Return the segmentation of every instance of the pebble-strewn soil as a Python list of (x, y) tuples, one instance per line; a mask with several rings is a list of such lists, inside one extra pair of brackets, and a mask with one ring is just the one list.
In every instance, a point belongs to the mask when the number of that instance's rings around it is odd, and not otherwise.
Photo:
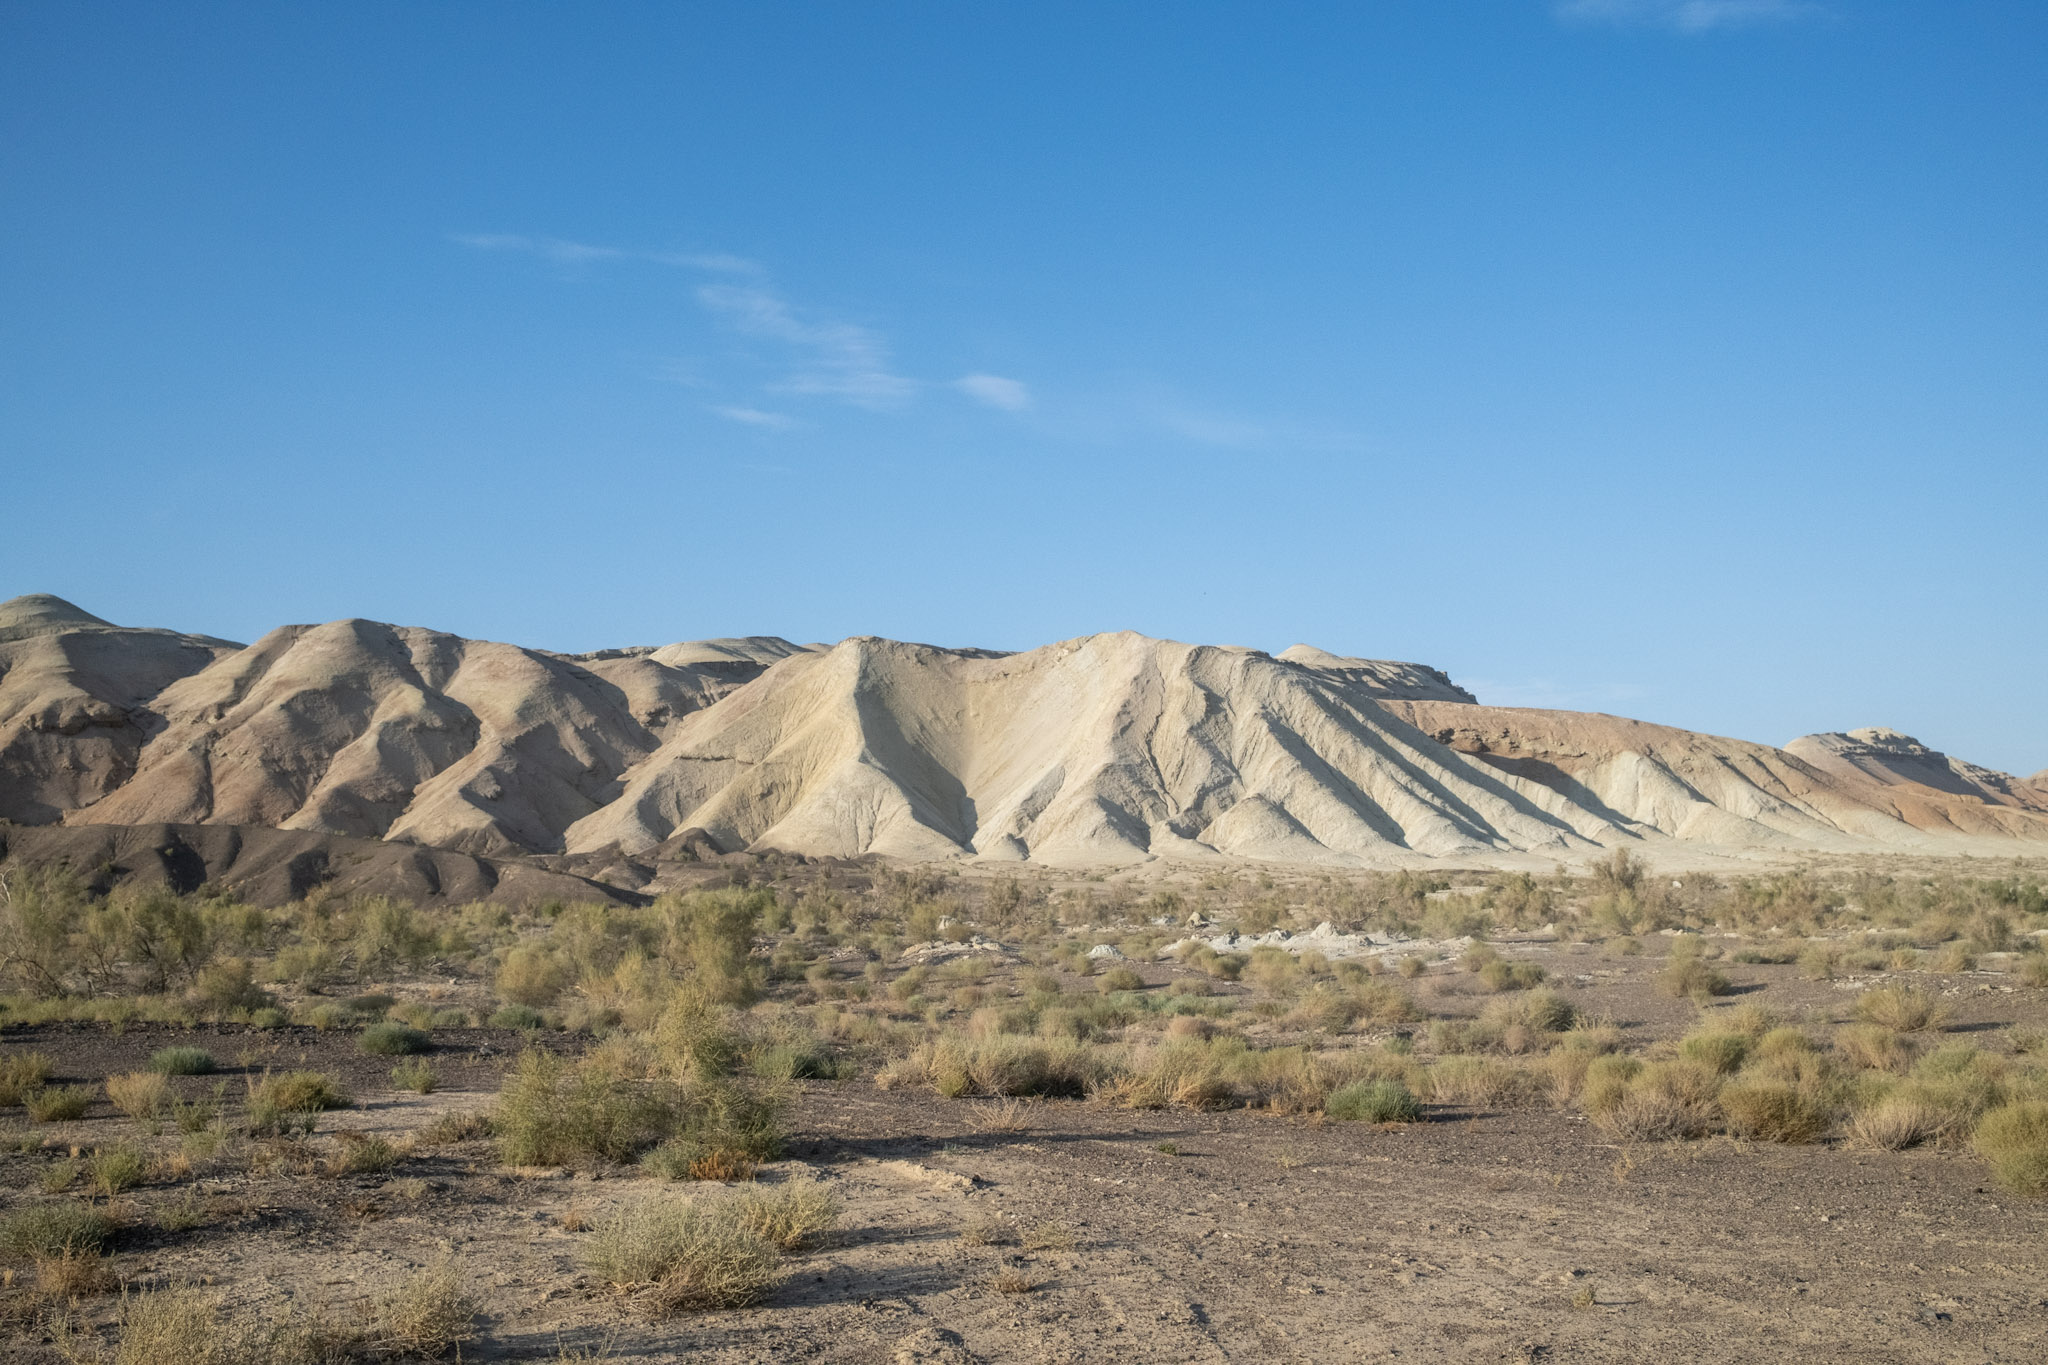
[[(485, 1313), (463, 1360), (554, 1359), (564, 1345), (630, 1361), (1424, 1361), (2035, 1362), (2048, 1358), (2048, 1204), (2015, 1200), (1964, 1151), (1869, 1152), (1838, 1141), (1805, 1148), (1711, 1141), (1623, 1148), (1573, 1113), (1432, 1108), (1423, 1123), (1385, 1128), (1246, 1113), (1136, 1112), (1079, 1100), (1027, 1103), (1006, 1119), (992, 1106), (846, 1081), (799, 1086), (791, 1154), (763, 1179), (825, 1178), (847, 1206), (840, 1230), (791, 1263), (791, 1277), (761, 1306), (650, 1325), (582, 1269), (583, 1226), (632, 1201), (731, 1197), (723, 1187), (669, 1185), (619, 1170), (604, 1177), (502, 1169), (481, 1140), (424, 1151), (385, 1175), (334, 1176), (260, 1161), (127, 1192), (115, 1270), (136, 1286), (191, 1280), (218, 1285), (234, 1305), (273, 1314), (292, 1304), (352, 1315), (447, 1245), (462, 1253)], [(324, 1116), (310, 1150), (326, 1150), (336, 1129), (409, 1133), (447, 1110), (484, 1108), (526, 1035), (490, 1030), (437, 1031), (442, 1089), (425, 1097), (388, 1090), (389, 1059), (362, 1056), (347, 1033), (47, 1025), (6, 1029), (0, 1043), (48, 1052), (64, 1080), (129, 1069), (172, 1040), (203, 1045), (234, 1068), (325, 1069), (355, 1089), (360, 1105)], [(1649, 987), (1657, 961), (1619, 959), (1531, 946), (1576, 1004), (1626, 1025), (1633, 1040), (1675, 1035), (1696, 1013)], [(102, 1103), (79, 1122), (32, 1127), (7, 1110), (0, 1122), (46, 1144), (0, 1155), (0, 1207), (36, 1200), (37, 1172), (70, 1149), (141, 1135)], [(1921, 976), (1953, 992), (1955, 1036), (1998, 1049), (2010, 1024), (2048, 1020), (2048, 992), (2006, 990), (2001, 975)], [(1807, 982), (1784, 966), (1729, 966), (1749, 1000), (1820, 1023), (1848, 1017), (1855, 983)], [(197, 1188), (207, 1220), (183, 1232), (160, 1231), (153, 1210)], [(4, 1360), (51, 1359), (39, 1330), (16, 1317)], [(1456, 980), (1421, 991), (1439, 1012), (1463, 1005)], [(991, 1282), (1008, 1266), (1035, 1287), (1004, 1295)], [(1008, 1230), (992, 1244), (961, 1234), (990, 1223)], [(83, 1309), (108, 1321), (118, 1296), (99, 1296)]]

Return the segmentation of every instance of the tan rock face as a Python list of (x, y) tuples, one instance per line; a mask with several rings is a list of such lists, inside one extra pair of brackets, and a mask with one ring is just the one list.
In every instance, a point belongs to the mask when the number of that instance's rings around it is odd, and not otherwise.
[(52, 598), (23, 598), (0, 606), (0, 816), (25, 823), (255, 827), (417, 843), (481, 856), (771, 847), (815, 855), (1025, 859), (1075, 866), (1218, 856), (1341, 865), (1396, 865), (1441, 857), (1531, 867), (1613, 846), (1675, 840), (1723, 849), (1955, 850), (2048, 840), (2048, 789), (1944, 757), (1888, 730), (1808, 737), (1782, 750), (1606, 716), (1483, 707), (1436, 669), (1294, 647), (1280, 656), (1112, 633), (1008, 655), (858, 637), (829, 648), (760, 637), (566, 655), (359, 620), (280, 628), (251, 645), (115, 627)]
[(0, 603), (0, 818), (41, 824), (100, 799), (132, 777), (152, 719), (147, 703), (165, 688), (241, 648), (231, 642), (167, 631), (116, 627), (57, 598), (38, 594)]

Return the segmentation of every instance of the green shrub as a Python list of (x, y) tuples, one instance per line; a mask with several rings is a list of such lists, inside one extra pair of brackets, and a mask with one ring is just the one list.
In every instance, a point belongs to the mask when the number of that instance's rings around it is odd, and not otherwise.
[(1658, 976), (1658, 983), (1666, 993), (1677, 997), (1698, 1000), (1730, 994), (1733, 987), (1726, 976), (1710, 966), (1694, 951), (1682, 952), (1675, 949), (1668, 963)]
[(513, 1004), (502, 1007), (491, 1014), (486, 1022), (492, 1028), (532, 1030), (544, 1027), (545, 1020), (539, 1011), (524, 1005)]
[(626, 1208), (596, 1228), (587, 1252), (590, 1267), (603, 1281), (622, 1286), (650, 1286), (646, 1303), (656, 1317), (694, 1309), (737, 1307), (759, 1300), (784, 1277), (777, 1247), (751, 1227), (736, 1200), (705, 1207), (693, 1202), (663, 1199), (644, 1202)]
[(431, 1064), (420, 1058), (414, 1058), (399, 1063), (392, 1068), (390, 1076), (394, 1088), (412, 1091), (423, 1095), (434, 1092), (439, 1080)]
[(317, 1113), (347, 1107), (353, 1102), (332, 1079), (322, 1073), (310, 1071), (297, 1071), (278, 1076), (266, 1076), (252, 1091), (248, 1105), (248, 1117), (251, 1130), (258, 1133), (288, 1133), (294, 1131), (311, 1131)]
[(1356, 1082), (1332, 1092), (1325, 1104), (1325, 1111), (1331, 1118), (1376, 1123), (1415, 1122), (1421, 1115), (1421, 1106), (1407, 1086), (1400, 1081), (1392, 1079)]
[(149, 1063), (149, 1070), (166, 1075), (207, 1075), (217, 1070), (217, 1063), (214, 1057), (204, 1049), (190, 1046), (174, 1046), (161, 1049), (152, 1054)]
[(200, 971), (194, 979), (191, 991), (193, 1001), (214, 1011), (224, 1013), (264, 1008), (274, 1005), (274, 997), (255, 983), (251, 964), (246, 959), (226, 958), (213, 963)]
[(10, 1053), (0, 1058), (0, 1108), (22, 1103), (25, 1095), (44, 1086), (51, 1076), (53, 1067), (49, 1058), (40, 1052)]
[(359, 1037), (358, 1044), (361, 1050), (372, 1055), (394, 1056), (414, 1054), (426, 1051), (432, 1046), (428, 1033), (402, 1023), (388, 1021), (371, 1025)]
[(500, 998), (512, 1004), (537, 1008), (552, 1005), (573, 979), (572, 971), (544, 947), (537, 944), (519, 944), (509, 950), (500, 966), (495, 987)]
[(674, 1119), (674, 1102), (665, 1087), (624, 1080), (588, 1063), (575, 1064), (539, 1049), (526, 1052), (502, 1089), (494, 1118), (503, 1160), (512, 1165), (570, 1165), (595, 1159), (626, 1163), (668, 1131)]
[(1683, 1039), (1679, 1046), (1680, 1055), (1688, 1060), (1697, 1062), (1720, 1074), (1728, 1075), (1740, 1070), (1749, 1053), (1751, 1040), (1741, 1032), (1698, 1032)]
[(405, 1356), (438, 1358), (473, 1337), (478, 1305), (465, 1290), (461, 1262), (450, 1251), (409, 1276), (399, 1288), (378, 1302), (375, 1311), (378, 1334), (385, 1349)]
[(338, 1173), (363, 1174), (381, 1173), (394, 1167), (399, 1159), (399, 1152), (391, 1143), (380, 1137), (345, 1132), (337, 1134), (338, 1145), (330, 1161), (330, 1169)]
[(117, 1110), (134, 1120), (147, 1123), (159, 1119), (168, 1108), (173, 1098), (173, 1093), (165, 1077), (154, 1072), (137, 1072), (109, 1076), (103, 1084), (107, 1097)]
[(1902, 1150), (1939, 1137), (1947, 1123), (1947, 1117), (1941, 1110), (1910, 1094), (1886, 1094), (1856, 1114), (1851, 1126), (1856, 1137), (1867, 1144), (1886, 1150)]
[(1858, 1019), (1903, 1033), (1914, 1033), (1936, 1028), (1948, 1018), (1948, 1005), (1936, 996), (1911, 985), (1897, 984), (1870, 989), (1862, 993), (1854, 1003)]
[(95, 1190), (109, 1198), (141, 1183), (146, 1169), (145, 1158), (140, 1150), (128, 1144), (97, 1150), (86, 1162), (87, 1175)]
[(16, 1211), (0, 1223), (0, 1251), (38, 1261), (64, 1256), (102, 1252), (111, 1244), (115, 1228), (111, 1217), (87, 1205), (68, 1202), (34, 1205)]
[(740, 1218), (751, 1231), (786, 1252), (797, 1252), (837, 1223), (843, 1207), (826, 1185), (816, 1180), (791, 1180), (772, 1190), (753, 1188), (743, 1193), (737, 1201)]
[(1723, 1087), (1717, 1098), (1731, 1128), (1742, 1136), (1783, 1143), (1802, 1144), (1820, 1141), (1832, 1127), (1832, 1110), (1801, 1086), (1763, 1080), (1742, 1079)]
[(1680, 1060), (1646, 1065), (1633, 1075), (1617, 1093), (1603, 1094), (1599, 1109), (1588, 1108), (1596, 1123), (1613, 1135), (1629, 1140), (1666, 1140), (1698, 1137), (1712, 1127), (1720, 1115), (1717, 1102), (1722, 1082), (1717, 1072), (1698, 1063)]
[(692, 1088), (683, 1103), (675, 1134), (646, 1154), (642, 1164), (653, 1173), (669, 1179), (704, 1179), (725, 1180), (750, 1178), (755, 1168), (778, 1154), (782, 1140), (782, 1107), (777, 1096), (759, 1094), (725, 1082), (706, 1082)]
[(1128, 967), (1115, 967), (1104, 973), (1098, 980), (1098, 990), (1105, 995), (1120, 992), (1138, 991), (1144, 988), (1145, 982), (1139, 973)]
[(2048, 1102), (2022, 1100), (1987, 1111), (1978, 1124), (1973, 1139), (1974, 1150), (1987, 1162), (1998, 1182), (2027, 1197), (2048, 1196)]
[(1478, 973), (1482, 982), (1491, 992), (1503, 992), (1529, 989), (1543, 982), (1547, 973), (1541, 965), (1531, 962), (1514, 962), (1498, 958), (1484, 964)]
[(59, 1087), (45, 1086), (25, 1094), (22, 1101), (31, 1119), (40, 1123), (75, 1120), (83, 1117), (93, 1096), (93, 1089), (85, 1084)]

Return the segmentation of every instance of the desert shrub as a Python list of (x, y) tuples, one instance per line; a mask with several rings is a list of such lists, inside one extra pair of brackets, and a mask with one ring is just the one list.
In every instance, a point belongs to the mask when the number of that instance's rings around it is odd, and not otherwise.
[(1098, 980), (1098, 990), (1105, 995), (1117, 992), (1139, 991), (1145, 987), (1144, 978), (1136, 971), (1128, 967), (1115, 967), (1104, 973)]
[(1536, 988), (1511, 998), (1489, 1002), (1478, 1019), (1481, 1033), (1497, 1039), (1511, 1027), (1519, 1025), (1537, 1034), (1557, 1033), (1571, 1028), (1577, 1018), (1577, 1011), (1568, 1001), (1548, 988)]
[(1938, 1027), (1948, 1017), (1949, 1008), (1939, 997), (1911, 985), (1897, 984), (1870, 989), (1862, 993), (1854, 1004), (1858, 1019), (1903, 1033), (1915, 1033)]
[(142, 1182), (146, 1168), (144, 1154), (132, 1145), (122, 1144), (97, 1150), (86, 1161), (87, 1175), (94, 1189), (109, 1198)]
[(1808, 1090), (1793, 1084), (1764, 1080), (1741, 1079), (1723, 1087), (1717, 1099), (1731, 1129), (1743, 1136), (1784, 1143), (1802, 1144), (1820, 1141), (1832, 1126), (1832, 1111)]
[(389, 1075), (394, 1088), (425, 1094), (433, 1093), (439, 1080), (432, 1065), (423, 1058), (411, 1058), (393, 1066)]
[(2048, 1101), (2019, 1101), (1988, 1110), (1978, 1123), (1972, 1141), (1973, 1149), (1985, 1160), (2000, 1183), (2027, 1197), (2048, 1196)]
[(1325, 1103), (1325, 1111), (1331, 1118), (1379, 1123), (1416, 1121), (1421, 1116), (1421, 1107), (1412, 1092), (1401, 1081), (1388, 1079), (1352, 1083), (1331, 1093)]
[(93, 1095), (92, 1087), (83, 1085), (57, 1087), (45, 1086), (24, 1094), (22, 1102), (32, 1120), (41, 1123), (75, 1120), (83, 1117)]
[(399, 1157), (397, 1149), (385, 1139), (351, 1132), (336, 1133), (337, 1146), (329, 1161), (329, 1169), (338, 1174), (373, 1174), (389, 1170), (397, 1164)]
[(1797, 963), (1801, 976), (1811, 980), (1831, 980), (1840, 974), (1843, 966), (1843, 952), (1837, 945), (1816, 942), (1807, 945), (1798, 955)]
[(1801, 1029), (1789, 1026), (1772, 1027), (1756, 1038), (1753, 1048), (1754, 1055), (1759, 1058), (1768, 1059), (1799, 1054), (1819, 1053), (1820, 1045)]
[(267, 1076), (252, 1090), (247, 1108), (248, 1125), (253, 1133), (287, 1133), (311, 1130), (317, 1113), (347, 1107), (353, 1102), (334, 1081), (323, 1073), (300, 1070), (279, 1076)]
[(69, 1254), (98, 1253), (108, 1249), (114, 1234), (113, 1220), (104, 1213), (81, 1203), (68, 1202), (34, 1205), (17, 1210), (0, 1223), (0, 1251), (28, 1259), (40, 1261)]
[(2031, 987), (2048, 988), (2048, 953), (2034, 952), (2026, 955), (2018, 964), (2016, 972), (2022, 983)]
[(152, 1054), (149, 1063), (149, 1070), (165, 1075), (204, 1075), (213, 1073), (218, 1068), (215, 1058), (204, 1049), (190, 1046), (174, 1046), (161, 1049)]
[(1910, 1068), (1919, 1054), (1919, 1049), (1915, 1041), (1888, 1028), (1876, 1025), (1844, 1026), (1835, 1033), (1834, 1041), (1835, 1049), (1854, 1065), (1875, 1070), (1902, 1072)]
[(52, 1074), (52, 1063), (46, 1055), (39, 1052), (9, 1053), (0, 1059), (0, 1107), (11, 1106), (22, 1102), (25, 1095), (44, 1086)]
[(566, 1165), (596, 1159), (625, 1163), (667, 1131), (674, 1118), (674, 1104), (666, 1089), (649, 1083), (628, 1081), (595, 1066), (574, 1064), (542, 1050), (530, 1050), (523, 1055), (502, 1089), (494, 1118), (503, 1160), (512, 1165)]
[(666, 895), (657, 900), (652, 911), (661, 918), (664, 936), (661, 951), (664, 962), (695, 992), (719, 1005), (746, 1005), (758, 997), (763, 983), (763, 967), (751, 961), (752, 944), (761, 914), (776, 902), (772, 892), (756, 889), (730, 888)]
[(652, 1032), (652, 1043), (666, 1073), (677, 1080), (726, 1076), (736, 1068), (745, 1051), (745, 1041), (732, 1025), (728, 1012), (697, 990), (678, 991), (662, 1010)]
[(208, 965), (195, 976), (189, 993), (194, 1003), (222, 1013), (250, 1010), (271, 1006), (274, 998), (255, 982), (252, 965), (244, 958), (225, 958)]
[(1680, 1042), (1679, 1054), (1686, 1059), (1703, 1065), (1720, 1074), (1729, 1075), (1740, 1070), (1750, 1051), (1751, 1039), (1744, 1034), (1735, 1032), (1705, 1031), (1690, 1035)]
[(537, 1029), (544, 1026), (545, 1020), (539, 1011), (524, 1005), (508, 1005), (493, 1012), (486, 1021), (489, 1027), (505, 1029)]
[(312, 1113), (349, 1107), (353, 1102), (345, 1091), (330, 1077), (320, 1072), (302, 1070), (264, 1078), (255, 1091), (256, 1100), (285, 1112)]
[(389, 1056), (414, 1054), (426, 1051), (432, 1045), (429, 1035), (416, 1028), (400, 1023), (388, 1021), (371, 1025), (363, 1031), (358, 1040), (359, 1049), (369, 1054)]
[(1545, 969), (1541, 965), (1531, 962), (1511, 962), (1505, 959), (1496, 959), (1483, 965), (1478, 974), (1482, 982), (1490, 991), (1502, 992), (1528, 989), (1541, 983), (1546, 977)]
[(437, 1359), (473, 1336), (477, 1305), (465, 1290), (462, 1264), (450, 1253), (407, 1275), (400, 1287), (377, 1305), (376, 1318), (381, 1345), (396, 1353)]
[(1630, 1084), (1642, 1070), (1644, 1065), (1640, 1059), (1630, 1055), (1609, 1055), (1596, 1058), (1587, 1067), (1581, 1087), (1581, 1103), (1588, 1113), (1597, 1116), (1616, 1105), (1627, 1091)]
[(121, 1113), (138, 1122), (156, 1120), (166, 1112), (172, 1098), (171, 1087), (163, 1075), (152, 1072), (136, 1072), (109, 1076), (103, 1084), (108, 1098)]
[(1173, 1039), (1134, 1056), (1125, 1074), (1117, 1078), (1114, 1095), (1121, 1103), (1138, 1108), (1177, 1106), (1199, 1109), (1219, 1107), (1233, 1102), (1238, 1096), (1230, 1074), (1229, 1060), (1246, 1051), (1240, 1040)]
[(1712, 1127), (1719, 1115), (1716, 1101), (1722, 1084), (1717, 1072), (1690, 1061), (1670, 1061), (1643, 1066), (1617, 1093), (1603, 1093), (1601, 1107), (1589, 1110), (1596, 1123), (1615, 1136), (1630, 1140), (1666, 1140), (1698, 1137)]
[(644, 1155), (642, 1165), (663, 1178), (726, 1181), (751, 1179), (758, 1166), (778, 1154), (782, 1140), (782, 1104), (779, 1096), (755, 1092), (722, 1082), (707, 1082), (691, 1089), (684, 1102), (675, 1134)]
[(776, 1246), (752, 1228), (736, 1200), (706, 1207), (691, 1201), (657, 1199), (630, 1206), (596, 1227), (586, 1256), (594, 1274), (618, 1286), (650, 1286), (647, 1303), (657, 1317), (695, 1309), (735, 1307), (755, 1302), (780, 1282), (784, 1274)]
[(1931, 965), (1933, 971), (1941, 973), (1956, 973), (1974, 971), (1977, 965), (1977, 960), (1969, 945), (1961, 941), (1945, 945), (1935, 956)]
[(945, 1033), (919, 1047), (900, 1063), (886, 1069), (876, 1080), (885, 1087), (910, 1081), (923, 1082), (943, 1097), (1033, 1095), (1079, 1097), (1106, 1071), (1103, 1059), (1087, 1045), (1071, 1038), (1025, 1038), (1002, 1034), (976, 1039)]
[(1662, 991), (1675, 997), (1700, 1000), (1729, 994), (1733, 987), (1727, 977), (1705, 961), (1695, 940), (1680, 939), (1672, 951), (1666, 967), (1658, 974), (1657, 981)]
[(1886, 1150), (1901, 1150), (1935, 1138), (1943, 1131), (1947, 1121), (1943, 1112), (1911, 1094), (1886, 1094), (1855, 1115), (1850, 1127), (1856, 1138), (1869, 1145)]
[(1532, 1088), (1533, 1077), (1516, 1066), (1494, 1058), (1482, 1056), (1455, 1056), (1442, 1059), (1429, 1068), (1426, 1081), (1431, 1095), (1437, 1102), (1481, 1106), (1497, 1105), (1524, 1095)]
[(496, 1135), (496, 1123), (490, 1115), (476, 1112), (446, 1112), (425, 1128), (417, 1131), (412, 1137), (415, 1145), (438, 1146), (492, 1137)]
[(424, 1002), (415, 1001), (396, 1004), (387, 1011), (386, 1017), (391, 1020), (421, 1030), (427, 1030), (433, 1027), (435, 1012), (432, 1007)]
[(498, 997), (512, 1004), (537, 1008), (552, 1005), (574, 978), (570, 968), (544, 946), (537, 944), (519, 944), (509, 950), (500, 965), (495, 984)]
[(1915, 1100), (1944, 1116), (1938, 1135), (1945, 1140), (1959, 1140), (1969, 1133), (1983, 1113), (2012, 1099), (2006, 1081), (2004, 1061), (1967, 1044), (1954, 1044), (1929, 1053), (1917, 1061), (1904, 1082), (1889, 1093)]
[(842, 1212), (842, 1205), (823, 1182), (812, 1180), (790, 1181), (772, 1190), (748, 1189), (737, 1201), (739, 1216), (751, 1231), (786, 1252), (799, 1251), (820, 1234), (835, 1226)]
[(793, 1028), (785, 1028), (750, 1046), (746, 1053), (746, 1070), (757, 1078), (770, 1081), (787, 1081), (805, 1079), (832, 1079), (839, 1074), (838, 1065), (829, 1046), (814, 1034)]

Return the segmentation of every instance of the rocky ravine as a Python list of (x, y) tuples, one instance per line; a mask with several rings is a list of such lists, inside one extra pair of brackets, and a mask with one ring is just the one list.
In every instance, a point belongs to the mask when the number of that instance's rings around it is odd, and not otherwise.
[(1402, 865), (1442, 859), (1516, 867), (1580, 860), (1617, 846), (1765, 851), (2048, 852), (2048, 788), (1944, 757), (1888, 730), (1811, 736), (1780, 749), (1599, 715), (1485, 707), (1435, 669), (1294, 647), (1279, 656), (1111, 633), (1007, 655), (858, 637), (827, 648), (764, 637), (567, 655), (358, 620), (279, 628), (251, 645), (112, 625), (50, 596), (0, 603), (0, 818), (27, 825), (257, 828), (415, 844), (488, 860), (550, 855), (582, 871), (615, 860), (769, 847), (810, 855), (1029, 860), (1068, 866), (1225, 857), (1330, 865)]

